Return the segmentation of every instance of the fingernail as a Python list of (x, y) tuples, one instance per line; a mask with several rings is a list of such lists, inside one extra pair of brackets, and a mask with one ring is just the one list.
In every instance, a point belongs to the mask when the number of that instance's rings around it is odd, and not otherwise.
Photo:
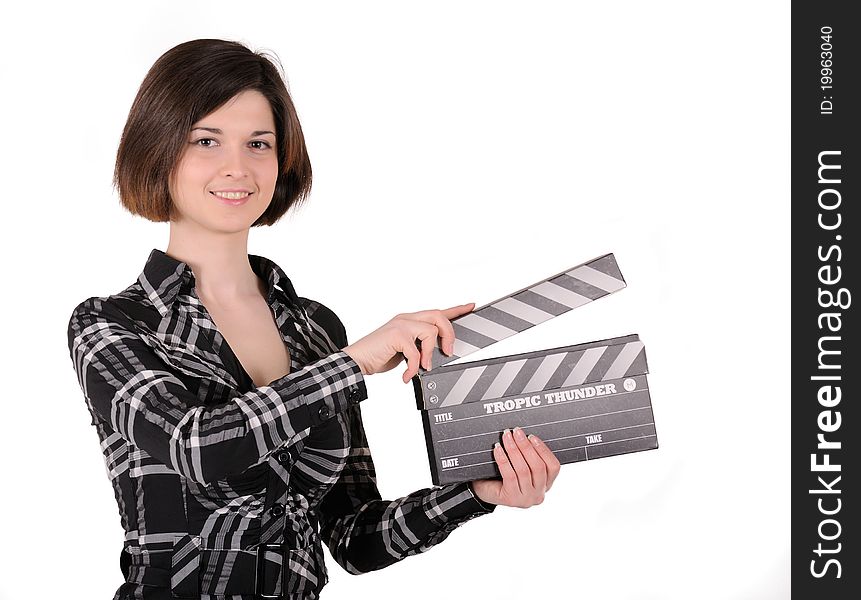
[(526, 436), (525, 435), (522, 429), (519, 426), (514, 428), (514, 433), (515, 437), (519, 440), (524, 440)]
[(540, 440), (535, 435), (531, 434), (527, 437), (532, 443), (533, 445), (538, 446), (540, 445)]
[(501, 448), (501, 444), (499, 442), (495, 442), (494, 447), (494, 449), (498, 449)]
[(506, 437), (510, 438), (511, 436), (511, 430), (509, 429), (505, 429), (503, 433), (503, 437), (505, 438)]

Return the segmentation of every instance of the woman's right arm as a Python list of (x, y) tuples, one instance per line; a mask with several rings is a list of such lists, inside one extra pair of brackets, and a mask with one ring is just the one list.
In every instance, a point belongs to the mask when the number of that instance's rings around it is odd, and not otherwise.
[(132, 328), (128, 318), (101, 299), (92, 297), (75, 307), (68, 325), (69, 352), (85, 399), (93, 416), (102, 420), (126, 440), (185, 477), (204, 485), (244, 471), (303, 430), (319, 424), (368, 397), (362, 370), (350, 355), (343, 351), (332, 354), (260, 387), (218, 405), (200, 406), (198, 400)]

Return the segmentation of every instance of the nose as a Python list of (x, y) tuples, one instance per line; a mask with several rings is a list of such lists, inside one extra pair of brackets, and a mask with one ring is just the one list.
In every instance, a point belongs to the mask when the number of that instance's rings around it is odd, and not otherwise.
[(244, 178), (248, 172), (245, 162), (244, 148), (231, 147), (222, 153), (223, 159), (223, 163), (221, 167), (221, 174), (231, 176), (236, 179)]

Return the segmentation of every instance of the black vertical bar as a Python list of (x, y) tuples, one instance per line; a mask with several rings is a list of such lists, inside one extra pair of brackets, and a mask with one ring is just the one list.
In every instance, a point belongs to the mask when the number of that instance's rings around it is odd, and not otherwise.
[(858, 138), (859, 102), (857, 79), (861, 71), (858, 51), (861, 23), (848, 14), (854, 3), (809, 1), (792, 3), (792, 148), (791, 152), (792, 256), (792, 451), (792, 536), (791, 561), (792, 590), (797, 598), (856, 599), (861, 588), (861, 535), (858, 531), (859, 493), (861, 474), (857, 468), (861, 442), (859, 422), (859, 336), (855, 304), (859, 267), (856, 236), (861, 235)]

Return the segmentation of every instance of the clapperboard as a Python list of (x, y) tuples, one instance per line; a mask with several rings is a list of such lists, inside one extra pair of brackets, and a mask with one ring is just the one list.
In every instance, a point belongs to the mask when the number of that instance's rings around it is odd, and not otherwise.
[(542, 438), (562, 464), (658, 448), (658, 443), (646, 375), (648, 371), (644, 345), (636, 334), (562, 347), (452, 365), (446, 364), (627, 286), (612, 254), (606, 254), (546, 279), (452, 320), (456, 339), (451, 357), (434, 348), (430, 371), (421, 368), (413, 380), (418, 407), (421, 412), (433, 483), (437, 485), (476, 479), (501, 477), (491, 451), (505, 429), (521, 428)]

